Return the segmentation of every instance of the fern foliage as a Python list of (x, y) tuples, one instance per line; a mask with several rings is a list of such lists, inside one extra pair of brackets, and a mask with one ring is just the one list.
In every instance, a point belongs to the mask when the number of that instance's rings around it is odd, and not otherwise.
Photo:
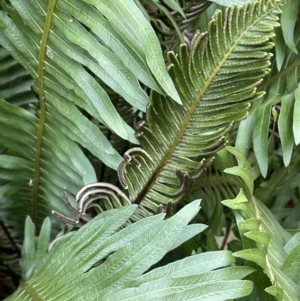
[(211, 4), (211, 2), (206, 0), (193, 0), (191, 1), (180, 1), (180, 6), (176, 5), (173, 5), (177, 2), (168, 1), (164, 1), (160, 3), (157, 1), (153, 1), (153, 6), (150, 5), (148, 9), (148, 13), (152, 24), (158, 35), (162, 37), (162, 44), (167, 51), (172, 50), (177, 46), (180, 38), (182, 43), (185, 42), (189, 44), (191, 35), (193, 37), (194, 32), (192, 24), (194, 20), (198, 19), (200, 14), (208, 8)]
[(3, 295), (9, 294), (9, 290), (13, 289), (15, 290), (19, 284), (20, 275), (20, 271), (19, 260), (21, 253), (20, 248), (22, 241), (15, 236), (13, 229), (9, 228), (4, 222), (0, 220), (0, 268), (1, 280), (0, 290)]
[[(15, 293), (5, 300), (65, 300), (156, 300), (160, 299), (165, 300), (214, 300), (218, 301), (242, 297), (248, 295), (252, 289), (251, 281), (240, 280), (252, 272), (252, 268), (231, 266), (235, 260), (230, 251), (221, 251), (194, 255), (158, 268), (148, 270), (166, 253), (206, 228), (204, 224), (196, 224), (188, 225), (189, 221), (198, 213), (200, 201), (195, 201), (188, 205), (171, 218), (164, 220), (164, 214), (155, 215), (144, 219), (123, 229), (119, 229), (133, 213), (136, 209), (136, 204), (117, 209), (110, 210), (99, 215), (76, 232), (70, 233), (65, 238), (56, 242), (48, 252), (44, 243), (48, 241), (49, 229), (48, 220), (44, 225), (36, 248), (34, 242), (34, 236), (28, 234), (28, 243), (24, 246), (27, 256), (33, 256), (25, 262), (32, 264), (31, 274)], [(30, 231), (32, 224), (28, 219), (26, 231)]]
[(216, 236), (223, 236), (224, 227), (228, 226), (223, 222), (226, 218), (224, 214), (224, 207), (220, 202), (226, 199), (235, 198), (238, 193), (240, 188), (244, 186), (243, 181), (237, 177), (228, 174), (224, 172), (225, 169), (235, 165), (234, 157), (230, 155), (226, 148), (217, 153), (213, 162), (207, 170), (204, 177), (201, 177), (195, 180), (192, 190), (189, 195), (180, 202), (180, 207), (190, 202), (195, 199), (202, 199), (202, 208), (197, 220), (208, 224), (210, 232)]
[(9, 103), (14, 104), (19, 106), (28, 107), (25, 105), (32, 104), (36, 104), (37, 100), (30, 88), (33, 82), (29, 74), (10, 54), (5, 48), (0, 48), (0, 83), (0, 98), (6, 99)]
[[(253, 145), (259, 168), (263, 176), (266, 177), (268, 172), (268, 162), (272, 159), (275, 152), (282, 152), (284, 166), (287, 167), (291, 161), (293, 151), (296, 145), (300, 144), (299, 131), (299, 104), (300, 62), (298, 54), (300, 50), (300, 36), (299, 17), (296, 13), (299, 5), (298, 1), (289, 1), (289, 5), (284, 6), (281, 18), (282, 27), (276, 29), (276, 37), (274, 37), (276, 60), (272, 66), (272, 70), (267, 79), (260, 87), (259, 89), (268, 91), (263, 99), (251, 108), (249, 116), (246, 120), (241, 123), (238, 134), (236, 144), (243, 152), (246, 156), (253, 142)], [(272, 132), (280, 139), (281, 145), (274, 143), (274, 135), (269, 133)]]
[[(138, 144), (131, 127), (122, 117), (110, 99), (105, 89), (105, 85), (111, 88), (122, 97), (136, 110), (144, 111), (149, 99), (139, 82), (161, 93), (166, 93), (180, 103), (179, 97), (167, 72), (158, 40), (149, 23), (133, 0), (129, 1), (108, 1), (106, 8), (97, 1), (50, 1), (44, 0), (8, 1), (2, 0), (0, 4), (0, 40), (2, 55), (2, 64), (13, 66), (19, 63), (24, 67), (21, 72), (29, 79), (20, 86), (10, 83), (8, 90), (2, 89), (0, 105), (1, 176), (4, 181), (0, 191), (1, 213), (5, 221), (18, 229), (21, 236), (25, 215), (30, 215), (36, 225), (40, 226), (43, 219), (54, 209), (67, 215), (70, 214), (62, 202), (63, 191), (73, 196), (82, 186), (98, 181), (94, 169), (83, 151), (87, 148), (90, 154), (111, 168), (116, 169), (122, 158), (98, 126), (99, 123), (123, 139)], [(143, 24), (143, 30), (138, 31), (117, 22), (115, 5), (122, 16), (122, 20), (136, 28)], [(3, 69), (2, 85), (14, 76), (12, 71)], [(28, 98), (31, 84), (36, 96), (32, 92)], [(18, 176), (10, 175), (17, 172)]]
[[(283, 0), (227, 1), (183, 0), (77, 0), (0, 0), (0, 162), (0, 271), (15, 281), (20, 273), (22, 278), (18, 290), (6, 300), (192, 300), (289, 301), (300, 300), (299, 171), (299, 24), (299, 0), (291, 0), (285, 6)], [(198, 30), (191, 40), (188, 34), (209, 18), (216, 7), (234, 4), (241, 4), (215, 11), (205, 31)], [(69, 224), (52, 240), (63, 222), (49, 216), (51, 211)], [(21, 248), (20, 243), (25, 219), (25, 238)], [(179, 37), (188, 44), (176, 45)], [(198, 15), (210, 6), (203, 18)], [(237, 148), (226, 146), (235, 142)], [(16, 262), (21, 256), (20, 269)]]
[[(135, 135), (141, 145), (125, 152), (123, 161), (118, 168), (119, 180), (123, 187), (128, 190), (129, 198), (121, 196), (122, 202), (141, 204), (139, 208), (141, 216), (145, 215), (145, 210), (156, 211), (159, 204), (168, 204), (170, 200), (176, 203), (181, 199), (191, 190), (194, 180), (200, 176), (207, 164), (215, 153), (226, 145), (226, 135), (232, 128), (234, 123), (246, 117), (251, 103), (261, 98), (264, 92), (257, 92), (257, 86), (262, 82), (262, 78), (269, 72), (269, 60), (272, 55), (270, 51), (273, 45), (269, 40), (274, 34), (274, 26), (278, 26), (277, 22), (281, 1), (261, 1), (247, 4), (240, 9), (236, 6), (226, 9), (224, 14), (219, 10), (209, 24), (208, 32), (196, 35), (189, 52), (186, 45), (182, 45), (178, 56), (171, 52), (169, 56), (170, 63), (169, 72), (181, 97), (182, 105), (176, 104), (170, 99), (153, 91), (150, 104), (147, 109), (146, 120), (140, 122), (137, 126)], [(97, 183), (92, 192), (93, 184), (78, 192), (77, 199), (83, 202), (91, 197), (96, 198), (97, 192), (100, 199), (105, 195), (105, 199), (122, 194), (115, 189), (105, 194), (106, 184)]]
[(231, 148), (229, 150), (238, 156), (239, 166), (234, 168), (227, 169), (228, 173), (237, 175), (242, 178), (246, 185), (245, 193), (242, 189), (235, 199), (227, 200), (223, 201), (222, 203), (235, 211), (236, 215), (237, 224), (243, 243), (243, 250), (234, 253), (234, 256), (245, 259), (250, 262), (249, 266), (255, 267), (256, 271), (250, 279), (255, 283), (257, 293), (256, 298), (261, 298), (264, 300), (271, 300), (286, 301), (299, 300), (300, 296), (299, 281), (300, 270), (298, 262), (300, 244), (299, 239), (299, 232), (293, 235), (284, 229), (278, 222), (273, 215), (258, 199), (253, 196), (253, 176), (250, 166), (239, 150)]

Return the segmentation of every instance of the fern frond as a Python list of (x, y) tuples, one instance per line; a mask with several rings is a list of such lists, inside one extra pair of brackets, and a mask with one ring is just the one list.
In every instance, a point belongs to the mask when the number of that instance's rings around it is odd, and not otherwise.
[[(250, 103), (260, 98), (262, 94), (256, 92), (256, 87), (261, 81), (261, 77), (268, 72), (269, 59), (271, 55), (267, 52), (273, 45), (267, 41), (273, 35), (272, 26), (276, 24), (279, 2), (273, 3), (262, 1), (247, 5), (242, 9), (235, 7), (226, 10), (224, 17), (220, 11), (215, 15), (215, 19), (210, 23), (208, 33), (196, 37), (190, 54), (188, 54), (186, 46), (182, 46), (180, 55), (177, 59), (174, 54), (170, 54), (171, 65), (170, 73), (183, 101), (183, 106), (176, 105), (154, 92), (147, 113), (147, 121), (139, 124), (136, 135), (141, 144), (148, 153), (148, 155), (133, 149), (129, 156), (140, 162), (142, 166), (138, 166), (132, 161), (128, 161), (124, 169), (123, 175), (127, 183), (131, 202), (140, 203), (145, 197), (150, 203), (156, 199), (155, 194), (181, 188), (184, 184), (179, 182), (174, 171), (179, 170), (183, 173), (188, 173), (189, 178), (196, 178), (205, 164), (199, 160), (205, 156), (212, 155), (225, 145), (225, 136), (232, 126), (233, 122), (238, 121), (245, 117)], [(161, 195), (160, 202), (166, 203), (170, 197)], [(266, 29), (265, 21), (269, 24)], [(140, 179), (138, 185), (136, 178)], [(260, 27), (262, 32), (258, 34)]]
[[(1, 110), (0, 119), (1, 124), (0, 131), (0, 140), (2, 145), (6, 146), (7, 150), (0, 155), (1, 173), (1, 177), (5, 182), (0, 189), (1, 202), (0, 200), (1, 214), (5, 220), (17, 230), (22, 231), (24, 220), (29, 214), (38, 226), (42, 222), (43, 216), (47, 216), (51, 211), (54, 208), (68, 215), (69, 213), (62, 203), (61, 198), (64, 190), (75, 193), (79, 187), (95, 180), (94, 170), (77, 144), (69, 138), (65, 136), (58, 130), (54, 131), (56, 122), (55, 119), (48, 115), (48, 126), (45, 132), (42, 136), (38, 136), (39, 119), (34, 115), (24, 109), (11, 105), (4, 100), (0, 100), (0, 106)], [(42, 140), (43, 147), (46, 151), (42, 151), (42, 147), (38, 144), (36, 151), (34, 148), (38, 138)], [(55, 175), (50, 177), (50, 174)]]
[[(222, 203), (235, 211), (236, 213), (237, 224), (243, 241), (243, 250), (235, 253), (234, 256), (250, 261), (249, 266), (256, 267), (256, 272), (251, 279), (257, 285), (258, 289), (259, 298), (267, 299), (269, 294), (274, 297), (279, 301), (287, 301), (298, 300), (300, 297), (299, 281), (300, 269), (298, 263), (299, 259), (296, 259), (296, 254), (299, 254), (299, 234), (293, 236), (284, 229), (278, 222), (268, 208), (255, 198), (251, 192), (251, 187), (253, 184), (249, 186), (248, 181), (244, 183), (248, 186), (246, 194), (242, 189), (235, 199), (222, 201)], [(247, 175), (252, 173), (250, 167), (241, 163), (233, 170), (227, 170), (228, 173), (232, 173), (240, 176), (243, 180), (248, 179)], [(230, 149), (237, 153), (239, 157), (242, 157), (241, 151)], [(250, 181), (253, 181), (253, 177)]]
[[(38, 229), (45, 216), (50, 214), (51, 209), (70, 214), (61, 201), (63, 193), (74, 194), (84, 185), (97, 181), (93, 168), (80, 147), (88, 149), (90, 153), (109, 167), (116, 169), (122, 159), (112, 145), (91, 119), (104, 125), (118, 136), (134, 143), (139, 143), (134, 136), (134, 131), (119, 114), (102, 85), (106, 85), (122, 96), (133, 108), (145, 111), (149, 98), (140, 85), (138, 80), (161, 93), (167, 93), (180, 103), (179, 97), (166, 69), (159, 43), (151, 26), (132, 0), (126, 2), (115, 0), (99, 6), (99, 1), (79, 1), (75, 3), (67, 1), (26, 0), (10, 1), (0, 0), (0, 44), (27, 70), (29, 81), (24, 83), (28, 92), (32, 84), (38, 97), (38, 104), (30, 108), (24, 106), (22, 111), (18, 106), (29, 101), (21, 94), (18, 101), (11, 101), (11, 97), (16, 91), (13, 86), (2, 92), (7, 99), (0, 101), (0, 142), (4, 149), (0, 158), (1, 166), (1, 177), (6, 183), (0, 188), (1, 207), (4, 216), (11, 216), (6, 221), (22, 230), (26, 215), (30, 215)], [(134, 24), (138, 21), (139, 32), (123, 25), (118, 26), (113, 5), (117, 5), (123, 21)], [(9, 64), (12, 60), (3, 52), (3, 63)], [(17, 170), (19, 176), (11, 174)]]
[[(160, 297), (164, 300), (193, 300), (201, 298), (205, 300), (225, 300), (247, 296), (252, 291), (252, 284), (248, 281), (242, 279), (252, 272), (252, 268), (231, 266), (235, 261), (230, 251), (210, 252), (191, 256), (162, 267), (148, 270), (179, 242), (183, 242), (190, 237), (190, 233), (196, 234), (204, 230), (206, 226), (202, 224), (194, 224), (197, 228), (196, 232), (188, 224), (198, 211), (200, 202), (196, 201), (186, 206), (171, 218), (164, 220), (164, 213), (143, 219), (125, 228), (120, 228), (134, 212), (137, 206), (132, 205), (102, 213), (63, 241), (58, 241), (38, 264), (29, 279), (22, 283), (18, 290), (6, 300), (34, 300), (38, 298), (45, 300), (65, 301), (70, 300), (156, 300)], [(35, 252), (34, 239), (32, 239), (32, 254)]]
[(269, 70), (272, 44), (269, 40), (274, 34), (273, 27), (277, 25), (280, 1), (258, 1), (247, 5), (242, 8), (234, 7), (226, 9), (225, 13), (218, 11), (209, 25), (208, 32), (195, 36), (190, 54), (186, 45), (182, 45), (179, 57), (170, 52), (169, 57), (171, 63), (169, 71), (182, 100), (182, 105), (178, 105), (167, 98), (154, 92), (147, 110), (146, 119), (138, 124), (135, 135), (143, 148), (136, 147), (125, 152), (123, 161), (118, 168), (120, 182), (129, 194), (129, 199), (132, 203), (141, 204), (143, 210), (157, 211), (158, 204), (168, 204), (171, 199), (175, 203), (181, 199), (191, 190), (194, 180), (200, 176), (210, 159), (205, 161), (204, 157), (210, 157), (226, 145), (225, 135), (231, 130), (233, 123), (246, 117), (251, 102), (261, 98), (264, 92), (257, 92), (257, 87)]
[[(276, 61), (272, 67), (272, 71), (266, 80), (259, 88), (267, 91), (266, 95), (257, 106), (253, 106), (247, 119), (241, 123), (239, 128), (236, 142), (236, 146), (242, 150), (245, 156), (253, 143), (255, 153), (259, 167), (263, 176), (267, 177), (269, 159), (278, 149), (278, 145), (271, 146), (268, 132), (271, 127), (271, 110), (276, 107), (277, 114), (279, 115), (278, 126), (278, 132), (281, 142), (280, 146), (283, 148), (278, 151), (282, 152), (284, 165), (287, 167), (291, 160), (292, 153), (294, 146), (300, 143), (299, 129), (300, 104), (299, 88), (300, 82), (300, 63), (299, 56), (289, 49), (282, 49), (281, 45), (285, 45), (282, 34), (287, 35), (294, 36), (295, 40), (295, 46), (300, 52), (300, 26), (296, 27), (292, 34), (290, 31), (283, 33), (281, 29), (277, 29), (277, 35), (275, 39)], [(288, 7), (284, 7), (284, 10), (293, 11)]]

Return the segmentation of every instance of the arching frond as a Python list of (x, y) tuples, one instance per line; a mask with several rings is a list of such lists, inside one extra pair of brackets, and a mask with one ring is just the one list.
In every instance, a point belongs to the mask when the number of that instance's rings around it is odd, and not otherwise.
[[(123, 161), (118, 168), (120, 182), (124, 188), (128, 190), (129, 198), (131, 203), (141, 204), (140, 210), (156, 211), (159, 204), (168, 204), (171, 199), (175, 203), (181, 199), (191, 190), (194, 180), (200, 176), (210, 160), (202, 159), (206, 157), (211, 158), (214, 153), (223, 148), (226, 144), (225, 136), (231, 129), (234, 123), (246, 117), (251, 102), (261, 99), (263, 92), (256, 91), (263, 78), (269, 71), (272, 43), (268, 40), (274, 36), (273, 28), (277, 25), (280, 1), (260, 1), (248, 4), (242, 8), (234, 7), (226, 9), (224, 15), (219, 10), (209, 25), (208, 32), (196, 35), (192, 43), (191, 51), (189, 52), (186, 45), (182, 45), (180, 54), (169, 53), (170, 64), (169, 71), (182, 100), (182, 105), (178, 105), (167, 98), (153, 91), (150, 105), (147, 109), (146, 120), (138, 123), (135, 135), (143, 148), (136, 147), (125, 152)], [(89, 195), (93, 195), (91, 190), (87, 195), (82, 190), (77, 196), (84, 202)], [(102, 187), (100, 182), (97, 187)], [(87, 188), (92, 190), (92, 185)]]
[[(64, 191), (74, 195), (81, 186), (97, 181), (94, 169), (81, 149), (86, 149), (100, 161), (115, 170), (123, 159), (94, 122), (103, 124), (117, 136), (133, 143), (138, 143), (131, 126), (124, 120), (111, 101), (103, 86), (105, 84), (126, 100), (135, 109), (145, 111), (149, 98), (138, 81), (161, 93), (166, 93), (180, 103), (179, 97), (166, 68), (158, 40), (149, 22), (132, 0), (126, 2), (114, 0), (99, 5), (99, 1), (25, 0), (0, 1), (0, 43), (6, 50), (1, 57), (4, 65), (19, 63), (25, 68), (24, 74), (29, 80), (18, 87), (12, 84), (1, 91), (2, 99), (0, 103), (0, 140), (3, 151), (0, 157), (1, 167), (0, 178), (5, 181), (0, 190), (0, 203), (2, 214), (6, 221), (22, 230), (26, 214), (30, 215), (37, 226), (54, 209), (69, 214), (61, 199)], [(37, 96), (37, 100), (32, 93), (30, 99), (26, 93), (18, 94), (17, 88), (29, 92), (32, 85)], [(3, 68), (0, 85), (5, 85), (10, 78)], [(118, 13), (122, 14), (122, 20), (135, 28), (120, 23)], [(118, 12), (113, 8), (118, 5)], [(24, 104), (31, 105), (19, 108)]]
[(3, 100), (0, 100), (0, 120), (1, 124), (0, 131), (0, 141), (7, 149), (0, 155), (1, 177), (5, 182), (0, 189), (1, 202), (0, 203), (2, 217), (11, 225), (20, 231), (27, 215), (31, 215), (37, 226), (43, 221), (43, 216), (47, 216), (53, 208), (69, 214), (61, 200), (64, 189), (71, 192), (75, 193), (79, 187), (95, 180), (94, 170), (78, 145), (68, 137), (63, 135), (62, 131), (54, 131), (58, 123), (54, 116), (49, 115), (47, 119), (47, 124), (41, 136), (39, 130), (39, 120), (36, 116), (24, 109), (10, 104)]
[[(230, 251), (209, 252), (200, 254), (196, 254), (161, 267), (153, 268), (154, 264), (176, 246), (204, 230), (206, 226), (202, 224), (187, 225), (198, 211), (200, 202), (196, 201), (187, 205), (175, 215), (168, 219), (164, 219), (164, 214), (155, 215), (141, 220), (125, 228), (120, 228), (133, 213), (137, 206), (133, 205), (111, 210), (100, 214), (82, 228), (63, 239), (55, 243), (48, 253), (40, 242), (36, 249), (33, 236), (26, 247), (27, 254), (32, 256), (31, 267), (32, 274), (22, 283), (17, 291), (7, 299), (16, 301), (37, 299), (62, 301), (73, 300), (126, 300), (130, 301), (147, 300), (195, 300), (199, 299), (210, 300), (212, 296), (220, 301), (248, 296), (252, 289), (251, 281), (241, 280), (252, 272), (252, 268), (232, 266), (235, 260)], [(44, 231), (38, 241), (48, 241)], [(35, 255), (45, 255), (37, 261)], [(27, 232), (30, 227), (30, 221), (27, 221)]]

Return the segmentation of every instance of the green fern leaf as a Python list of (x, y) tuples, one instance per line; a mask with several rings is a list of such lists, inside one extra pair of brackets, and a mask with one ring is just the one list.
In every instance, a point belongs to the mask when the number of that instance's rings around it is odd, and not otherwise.
[[(254, 263), (249, 265), (257, 269), (257, 277), (252, 280), (259, 286), (263, 285), (260, 279), (264, 278), (260, 274), (263, 273), (269, 278), (270, 284), (265, 283), (263, 289), (272, 296), (275, 296), (277, 301), (287, 301), (298, 300), (300, 297), (300, 290), (298, 285), (299, 271), (299, 265), (296, 260), (297, 258), (299, 235), (291, 236), (277, 221), (271, 212), (260, 201), (255, 198), (249, 190), (246, 194), (241, 190), (238, 196), (233, 200), (225, 200), (222, 203), (236, 211), (237, 222), (243, 243), (243, 250), (234, 253), (234, 256), (242, 258)], [(239, 167), (239, 168), (249, 172), (251, 171), (249, 166)], [(263, 293), (261, 291), (261, 298)]]
[(277, 24), (281, 1), (258, 1), (240, 8), (236, 7), (227, 8), (224, 14), (218, 10), (208, 27), (208, 32), (196, 35), (189, 52), (186, 45), (181, 45), (181, 51), (178, 57), (171, 51), (169, 58), (171, 63), (169, 71), (182, 100), (182, 105), (176, 104), (172, 100), (153, 91), (150, 104), (147, 109), (146, 120), (138, 123), (135, 135), (143, 148), (135, 147), (125, 152), (123, 161), (118, 168), (119, 181), (123, 188), (128, 190), (129, 198), (117, 188), (108, 187), (108, 185), (99, 183), (85, 187), (79, 191), (76, 197), (79, 203), (79, 212), (83, 211), (82, 204), (91, 202), (97, 199), (103, 199), (105, 204), (111, 198), (110, 207), (114, 199), (121, 198), (120, 203), (126, 204), (131, 203), (141, 204), (133, 218), (136, 219), (161, 209), (158, 204), (167, 204), (176, 203), (189, 193), (192, 188), (194, 180), (200, 176), (208, 164), (203, 157), (208, 157), (210, 162), (212, 155), (227, 145), (225, 135), (232, 129), (233, 123), (239, 121), (247, 116), (250, 103), (261, 98), (264, 93), (256, 91), (256, 87), (261, 83), (262, 79), (269, 71), (272, 44), (268, 39), (274, 35), (273, 29)]
[(22, 280), (24, 281), (30, 278), (31, 275), (33, 274), (35, 269), (43, 259), (46, 254), (47, 248), (50, 242), (51, 226), (51, 222), (49, 218), (45, 219), (42, 225), (39, 237), (37, 243), (35, 239), (35, 227), (30, 218), (31, 217), (26, 217), (25, 228), (24, 242), (22, 248), (22, 258), (21, 262), (22, 276)]
[[(194, 255), (158, 268), (148, 270), (167, 253), (177, 241), (184, 241), (181, 234), (189, 232), (188, 222), (198, 213), (200, 201), (195, 201), (186, 206), (171, 218), (164, 220), (164, 214), (155, 215), (141, 220), (125, 228), (121, 227), (136, 209), (136, 204), (117, 209), (113, 209), (100, 214), (73, 234), (68, 236), (65, 240), (57, 241), (38, 263), (29, 279), (21, 284), (18, 290), (5, 300), (38, 300), (36, 299), (63, 301), (70, 300), (154, 300), (193, 300), (197, 299), (222, 301), (249, 295), (252, 289), (252, 283), (242, 279), (252, 272), (252, 268), (231, 266), (236, 262), (230, 251), (211, 252)], [(32, 237), (31, 242), (31, 253), (35, 254), (34, 241)], [(195, 224), (203, 229), (205, 225)]]
[[(278, 128), (282, 146), (282, 150), (284, 161), (284, 165), (287, 166), (291, 159), (291, 154), (294, 144), (300, 144), (298, 139), (299, 131), (296, 131), (299, 121), (299, 110), (297, 90), (299, 83), (299, 75), (295, 76), (295, 74), (299, 74), (299, 69), (300, 61), (297, 55), (290, 49), (282, 49), (282, 45), (286, 45), (282, 37), (282, 33), (279, 29), (279, 35), (278, 39), (274, 39), (275, 45), (277, 64), (274, 64), (268, 79), (259, 87), (259, 90), (266, 90), (266, 94), (259, 104), (253, 106), (247, 119), (241, 122), (239, 128), (236, 142), (236, 146), (243, 150), (244, 155), (247, 155), (252, 142), (261, 173), (266, 178), (268, 170), (268, 163), (276, 151), (272, 145), (272, 135), (270, 139), (268, 133), (271, 128), (271, 110), (275, 110), (279, 115)], [(300, 45), (300, 27), (295, 26), (293, 33), (295, 37), (295, 45), (299, 53)], [(295, 21), (292, 16), (288, 26), (290, 26)], [(285, 30), (285, 35), (291, 35), (290, 31)], [(285, 7), (287, 13), (291, 7)], [(286, 16), (293, 13), (289, 12)], [(291, 5), (295, 5), (294, 1)], [(291, 36), (289, 38), (291, 43)]]
[[(81, 186), (97, 181), (95, 172), (80, 147), (88, 149), (91, 154), (112, 169), (116, 169), (122, 159), (120, 155), (91, 119), (105, 126), (115, 134), (131, 142), (137, 143), (133, 130), (119, 114), (102, 85), (106, 85), (122, 96), (135, 110), (145, 111), (149, 98), (140, 85), (139, 80), (153, 89), (165, 93), (155, 82), (164, 83), (170, 87), (165, 89), (176, 99), (176, 91), (164, 64), (157, 65), (163, 57), (157, 40), (153, 40), (154, 32), (144, 18), (147, 33), (135, 33), (137, 41), (146, 40), (145, 48), (151, 42), (152, 51), (144, 49), (138, 53), (129, 45), (113, 26), (113, 20), (103, 16), (97, 8), (84, 1), (73, 3), (66, 1), (25, 1), (21, 0), (8, 2), (0, 0), (0, 43), (6, 50), (1, 49), (2, 63), (11, 68), (2, 73), (0, 82), (5, 85), (15, 74), (11, 72), (18, 61), (25, 69), (21, 71), (29, 79), (21, 86), (10, 85), (10, 89), (2, 89), (1, 95), (7, 99), (1, 101), (0, 124), (1, 158), (1, 162), (7, 162), (1, 171), (0, 178), (5, 180), (0, 192), (2, 213), (6, 221), (22, 230), (26, 215), (30, 215), (39, 230), (42, 220), (54, 209), (67, 215), (71, 214), (60, 201), (64, 191), (74, 195)], [(17, 201), (20, 214), (10, 214)], [(38, 99), (32, 94), (28, 97), (31, 85), (35, 91)], [(138, 11), (133, 0), (129, 7)], [(133, 17), (127, 17), (126, 22), (136, 21)], [(15, 99), (22, 90), (21, 99)], [(154, 55), (154, 62), (149, 62)], [(13, 57), (7, 56), (8, 51)], [(23, 105), (22, 109), (16, 106)], [(14, 170), (19, 171), (13, 175)]]
[(300, 83), (295, 91), (295, 104), (293, 116), (293, 131), (295, 143), (296, 145), (300, 144), (300, 134), (298, 130), (300, 126), (300, 121), (299, 123), (300, 117)]
[(283, 160), (284, 164), (286, 167), (290, 164), (294, 145), (293, 128), (293, 119), (289, 116), (293, 116), (295, 96), (293, 92), (289, 94), (285, 95), (281, 98), (281, 109), (278, 121), (278, 125), (279, 133), (281, 138), (283, 154)]
[[(1, 144), (7, 148), (6, 152), (0, 155), (1, 169), (1, 178), (6, 181), (0, 188), (1, 204), (1, 213), (4, 218), (8, 220), (9, 224), (15, 227), (17, 231), (22, 231), (22, 226), (27, 215), (31, 216), (37, 226), (41, 224), (43, 217), (48, 215), (51, 211), (54, 208), (68, 215), (69, 213), (61, 201), (63, 191), (66, 190), (75, 193), (79, 187), (95, 180), (94, 170), (80, 148), (69, 138), (63, 135), (58, 129), (55, 131), (55, 119), (48, 118), (48, 127), (42, 136), (38, 131), (39, 121), (37, 117), (26, 110), (10, 104), (0, 99), (0, 120), (1, 124), (0, 131), (0, 138)], [(37, 145), (38, 138), (40, 139), (47, 151), (42, 151), (41, 145)], [(50, 178), (49, 174), (55, 175)], [(37, 149), (33, 148), (36, 144)]]
[(202, 159), (205, 156), (211, 156), (226, 145), (225, 135), (230, 131), (233, 123), (246, 117), (250, 103), (260, 98), (262, 93), (256, 93), (256, 86), (260, 83), (263, 76), (267, 74), (272, 43), (268, 42), (269, 38), (273, 36), (273, 26), (277, 25), (277, 15), (279, 11), (279, 2), (260, 1), (252, 4), (248, 4), (243, 8), (234, 7), (227, 9), (224, 15), (220, 11), (215, 14), (214, 19), (210, 22), (208, 32), (195, 37), (189, 54), (186, 44), (182, 45), (180, 54), (177, 58), (172, 52), (169, 56), (171, 62), (170, 73), (180, 94), (183, 103), (181, 107), (153, 91), (151, 102), (147, 110), (147, 120), (138, 124), (136, 136), (145, 150), (134, 148), (125, 153), (123, 162), (119, 167), (120, 183), (128, 189), (130, 201), (145, 206), (151, 210), (155, 210), (155, 203), (167, 203), (171, 199), (175, 202), (182, 198), (190, 189), (192, 179), (198, 178), (206, 164)]

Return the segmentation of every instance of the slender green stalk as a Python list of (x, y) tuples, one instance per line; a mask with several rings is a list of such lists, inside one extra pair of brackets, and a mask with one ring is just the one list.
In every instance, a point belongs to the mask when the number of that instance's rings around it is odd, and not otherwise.
[(45, 128), (46, 110), (46, 102), (44, 89), (45, 79), (45, 58), (52, 20), (56, 4), (56, 0), (50, 0), (47, 11), (43, 30), (41, 38), (40, 47), (39, 57), (38, 74), (38, 91), (40, 108), (40, 112), (38, 129), (37, 134), (36, 145), (35, 150), (36, 150), (34, 162), (35, 162), (34, 169), (34, 174), (32, 194), (32, 203), (33, 207), (32, 218), (35, 224), (37, 217), (38, 194), (40, 178), (40, 162), (43, 140), (43, 136)]

